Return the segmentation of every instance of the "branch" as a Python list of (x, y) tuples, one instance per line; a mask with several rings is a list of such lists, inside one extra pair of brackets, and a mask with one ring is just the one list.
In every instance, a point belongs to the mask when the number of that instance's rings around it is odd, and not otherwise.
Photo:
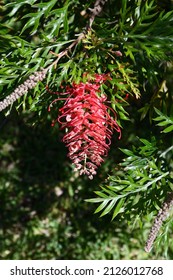
[(108, 1), (106, 0), (96, 0), (95, 4), (93, 9), (90, 9), (91, 13), (90, 18), (89, 16), (89, 21), (84, 31), (79, 35), (77, 39), (72, 42), (66, 49), (58, 54), (57, 53), (58, 58), (46, 68), (32, 74), (24, 83), (20, 85), (8, 96), (2, 101), (0, 101), (0, 112), (10, 105), (11, 105), (19, 98), (25, 94), (31, 89), (35, 87), (38, 82), (44, 80), (46, 76), (47, 72), (52, 66), (56, 65), (63, 56), (67, 55), (68, 52), (76, 45), (82, 40), (91, 27), (95, 18), (102, 11), (104, 4)]
[(169, 213), (173, 205), (173, 192), (172, 192), (168, 194), (168, 198), (167, 199), (163, 204), (163, 206), (159, 211), (154, 221), (154, 223), (151, 229), (145, 246), (145, 250), (146, 252), (150, 252), (152, 248), (153, 243), (156, 238), (159, 231), (161, 227), (163, 222), (169, 215)]
[(93, 9), (89, 8), (89, 10), (91, 13), (89, 20), (88, 28), (90, 29), (91, 28), (95, 18), (97, 16), (100, 14), (103, 8), (103, 7), (108, 0), (96, 0), (95, 5), (94, 3), (94, 7)]

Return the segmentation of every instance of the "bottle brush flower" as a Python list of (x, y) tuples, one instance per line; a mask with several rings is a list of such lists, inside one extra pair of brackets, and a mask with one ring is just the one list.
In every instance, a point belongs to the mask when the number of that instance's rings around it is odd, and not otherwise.
[[(104, 81), (111, 78), (105, 74), (95, 74), (94, 80), (88, 80), (87, 82), (73, 83), (72, 86), (66, 86), (66, 92), (62, 94), (69, 95), (65, 99), (66, 101), (63, 107), (59, 109), (58, 118), (52, 122), (52, 126), (57, 122), (59, 122), (61, 126), (66, 132), (62, 140), (65, 144), (69, 151), (67, 156), (71, 159), (75, 166), (75, 171), (79, 171), (80, 175), (85, 174), (92, 180), (94, 174), (95, 176), (97, 167), (103, 162), (103, 157), (107, 155), (111, 142), (111, 138), (114, 129), (121, 134), (120, 129), (116, 121), (116, 115), (112, 108), (109, 109), (114, 112), (114, 118), (108, 113), (108, 108), (105, 104), (107, 98), (105, 94), (101, 94), (99, 88)], [(64, 100), (64, 98), (58, 98), (51, 103), (51, 104), (59, 100)]]

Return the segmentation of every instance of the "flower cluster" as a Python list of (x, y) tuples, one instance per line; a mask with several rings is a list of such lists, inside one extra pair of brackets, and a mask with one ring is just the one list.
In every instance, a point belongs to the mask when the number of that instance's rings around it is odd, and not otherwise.
[(18, 99), (26, 93), (31, 89), (35, 87), (39, 81), (41, 81), (45, 78), (47, 70), (46, 69), (42, 69), (44, 70), (36, 72), (30, 76), (29, 77), (24, 83), (20, 85), (8, 96), (2, 101), (0, 103), (0, 111), (4, 110), (7, 107), (12, 104)]
[[(108, 112), (108, 108), (105, 104), (106, 96), (100, 93), (99, 89), (101, 84), (106, 80), (111, 78), (105, 74), (100, 75), (96, 74), (93, 81), (87, 81), (86, 83), (80, 82), (79, 84), (73, 83), (72, 87), (66, 87), (66, 94), (70, 95), (66, 99), (64, 106), (59, 111), (60, 115), (53, 123), (53, 126), (57, 120), (61, 125), (61, 129), (66, 129), (67, 132), (63, 138), (63, 141), (69, 149), (68, 157), (71, 159), (75, 166), (75, 171), (79, 171), (80, 175), (85, 173), (92, 180), (94, 174), (95, 176), (97, 167), (103, 162), (103, 156), (107, 155), (109, 147), (111, 143), (111, 136), (114, 129), (120, 133), (120, 129), (115, 119), (110, 116)], [(60, 100), (61, 98), (55, 100)], [(116, 118), (115, 111), (114, 113)]]
[(169, 215), (169, 213), (171, 209), (173, 206), (173, 192), (171, 192), (170, 194), (169, 192), (167, 199), (163, 204), (162, 208), (159, 211), (154, 221), (154, 223), (150, 231), (147, 242), (146, 241), (145, 250), (146, 252), (150, 252), (154, 241), (155, 240), (158, 233), (161, 227), (164, 220), (166, 220)]

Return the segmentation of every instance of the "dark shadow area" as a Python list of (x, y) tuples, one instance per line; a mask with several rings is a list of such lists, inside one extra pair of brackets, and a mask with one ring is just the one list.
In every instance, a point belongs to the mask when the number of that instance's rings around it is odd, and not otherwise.
[[(49, 254), (43, 257), (39, 250), (48, 251), (47, 246), (52, 243), (53, 237), (53, 249), (51, 253), (51, 258), (61, 259), (72, 258), (78, 258), (76, 248), (80, 243), (80, 249), (79, 259), (85, 255), (85, 251), (91, 250), (92, 244), (96, 243), (99, 235), (102, 240), (114, 229), (113, 223), (105, 227), (105, 223), (110, 222), (111, 216), (98, 220), (93, 213), (95, 209), (94, 205), (85, 202), (84, 199), (92, 196), (94, 191), (100, 182), (106, 178), (106, 174), (109, 164), (105, 162), (105, 166), (101, 167), (95, 179), (91, 181), (85, 177), (79, 177), (74, 173), (70, 162), (66, 156), (67, 150), (61, 140), (62, 136), (56, 127), (52, 128), (49, 122), (47, 125), (41, 124), (34, 127), (28, 125), (25, 119), (14, 113), (7, 119), (2, 118), (0, 122), (4, 124), (1, 128), (0, 178), (0, 220), (1, 242), (1, 250), (2, 258), (12, 259), (19, 258), (50, 258)], [(35, 229), (39, 231), (39, 222), (43, 223), (41, 231), (35, 235)], [(53, 223), (53, 232), (50, 233), (50, 223)], [(7, 255), (3, 255), (5, 251), (7, 251)], [(57, 253), (55, 248), (59, 248)]]
[(52, 128), (49, 121), (38, 123), (34, 126), (30, 126), (30, 121), (27, 116), (18, 116), (14, 111), (7, 119), (1, 118), (1, 123), (5, 122), (1, 128), (0, 148), (0, 259), (128, 259), (144, 259), (148, 257), (143, 248), (145, 243), (146, 235), (142, 228), (138, 227), (132, 230), (128, 223), (128, 221), (119, 215), (112, 223), (111, 220), (111, 214), (101, 218), (97, 215), (93, 214), (98, 205), (88, 203), (84, 200), (95, 196), (94, 191), (97, 190), (100, 183), (105, 181), (106, 177), (115, 167), (117, 162), (120, 162), (122, 155), (118, 148), (119, 142), (115, 136), (112, 141), (112, 145), (109, 153), (109, 157), (105, 159), (104, 164), (99, 168), (98, 173), (92, 181), (84, 176), (78, 176), (73, 170), (71, 163), (67, 157), (67, 150), (61, 140), (63, 135), (61, 131), (59, 133), (57, 127)]

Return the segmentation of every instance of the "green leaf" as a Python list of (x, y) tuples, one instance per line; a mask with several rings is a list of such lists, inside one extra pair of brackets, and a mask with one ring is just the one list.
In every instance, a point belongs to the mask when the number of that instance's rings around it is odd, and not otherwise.
[[(157, 124), (159, 126), (166, 126), (168, 124), (168, 120), (164, 121), (162, 121)], [(156, 120), (155, 118), (154, 120)], [(158, 119), (157, 120), (158, 122)]]
[(34, 7), (40, 8), (42, 11), (43, 14), (44, 12), (44, 16), (47, 17), (49, 16), (50, 12), (54, 6), (57, 2), (57, 0), (52, 0), (50, 1), (49, 1), (45, 3), (39, 3), (34, 5)]
[(173, 124), (173, 119), (172, 117), (168, 117), (168, 116), (164, 114), (156, 108), (154, 108), (156, 112), (159, 116), (153, 119), (158, 122), (157, 125), (158, 126), (169, 126), (162, 131), (164, 133), (168, 133), (172, 131), (173, 129), (172, 130)]
[(100, 191), (96, 191), (95, 193), (99, 196), (103, 198), (107, 198), (107, 195)]
[(123, 199), (120, 199), (115, 208), (114, 212), (113, 213), (112, 220), (115, 219), (115, 218), (121, 211), (125, 201), (125, 198), (121, 198)]
[(113, 198), (115, 199), (112, 199), (108, 206), (107, 206), (101, 214), (100, 216), (102, 217), (103, 216), (107, 214), (112, 210), (115, 205), (117, 201), (117, 198)]
[(63, 21), (64, 25), (64, 32), (67, 33), (69, 29), (68, 23), (67, 10), (64, 15), (64, 23)]
[(170, 126), (169, 126), (162, 131), (163, 133), (167, 133), (173, 131), (173, 125), (172, 125)]
[(104, 200), (97, 208), (94, 213), (97, 213), (101, 211), (105, 208), (109, 201), (110, 200)]
[(12, 7), (13, 8), (12, 10), (8, 15), (9, 17), (13, 17), (20, 8), (24, 5), (29, 4), (31, 6), (38, 0), (28, 0), (26, 3), (26, 0), (22, 1), (17, 2), (19, 3), (15, 2), (14, 4), (14, 2), (6, 4), (5, 7), (6, 8)]
[(39, 25), (40, 19), (43, 14), (43, 12), (39, 12), (41, 13), (31, 13), (23, 17), (23, 18), (30, 17), (31, 17), (29, 21), (28, 19), (28, 21), (23, 27), (20, 34), (21, 34), (27, 29), (33, 26), (32, 31), (31, 29), (31, 34), (33, 34), (37, 29)]
[(123, 153), (129, 156), (133, 156), (134, 155), (133, 151), (126, 149), (119, 148)]
[(86, 202), (93, 203), (98, 203), (103, 202), (104, 199), (102, 198), (93, 198), (89, 199), (85, 199)]

